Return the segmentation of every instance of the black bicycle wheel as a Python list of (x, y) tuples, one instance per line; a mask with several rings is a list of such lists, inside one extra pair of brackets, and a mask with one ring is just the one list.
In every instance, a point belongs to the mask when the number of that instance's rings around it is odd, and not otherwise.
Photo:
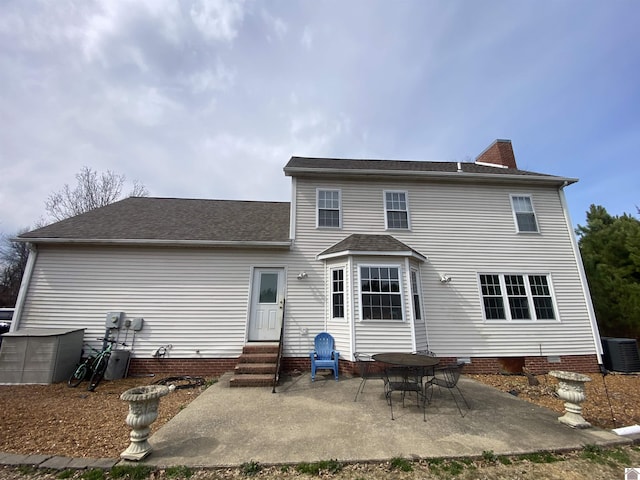
[(90, 383), (88, 389), (90, 391), (94, 391), (97, 386), (103, 378), (108, 364), (109, 359), (109, 355), (104, 355), (99, 358), (97, 363), (95, 366), (93, 374), (91, 377)]
[(68, 381), (68, 387), (76, 387), (87, 377), (88, 369), (86, 363), (82, 363), (82, 364), (78, 366), (71, 376)]

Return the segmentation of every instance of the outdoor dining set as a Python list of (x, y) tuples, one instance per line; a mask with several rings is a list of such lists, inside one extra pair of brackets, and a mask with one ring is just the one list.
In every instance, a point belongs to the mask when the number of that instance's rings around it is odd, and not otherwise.
[[(395, 391), (400, 398), (404, 407), (406, 395), (416, 395), (416, 404), (423, 409), (423, 420), (426, 421), (426, 406), (431, 403), (433, 394), (435, 388), (449, 390), (461, 416), (465, 416), (455, 393), (457, 393), (468, 410), (470, 407), (457, 384), (464, 364), (440, 365), (440, 360), (433, 352), (426, 350), (413, 352), (389, 352), (373, 354), (354, 353), (356, 370), (361, 378), (354, 400), (355, 402), (362, 393), (368, 380), (374, 379), (383, 381), (384, 396), (391, 410), (391, 419), (394, 420), (393, 407), (393, 399)], [(314, 350), (310, 352), (311, 362), (311, 380), (315, 380), (316, 369), (325, 368), (333, 370), (334, 376), (338, 381), (338, 365), (339, 353), (334, 348), (334, 341), (330, 334), (323, 332), (315, 337)]]

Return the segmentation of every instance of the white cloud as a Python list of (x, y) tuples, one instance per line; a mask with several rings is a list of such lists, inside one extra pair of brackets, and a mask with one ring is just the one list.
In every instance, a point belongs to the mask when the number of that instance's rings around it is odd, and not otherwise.
[(244, 0), (195, 0), (192, 4), (190, 10), (190, 14), (194, 24), (198, 29), (202, 35), (212, 39), (229, 42), (235, 39), (238, 33), (239, 24), (242, 22), (244, 15)]
[(301, 44), (307, 49), (311, 49), (313, 42), (313, 34), (310, 27), (309, 26), (305, 26), (301, 39)]
[(186, 81), (187, 85), (191, 91), (199, 94), (205, 92), (221, 91), (229, 89), (234, 83), (235, 79), (235, 72), (221, 63), (217, 63), (215, 68), (206, 68), (202, 70), (195, 71), (191, 73)]
[[(278, 39), (283, 39), (287, 33), (289, 28), (286, 22), (282, 18), (271, 15), (268, 11), (263, 9), (262, 12), (262, 17), (270, 31), (273, 31)], [(266, 39), (271, 40), (271, 36), (269, 34)]]

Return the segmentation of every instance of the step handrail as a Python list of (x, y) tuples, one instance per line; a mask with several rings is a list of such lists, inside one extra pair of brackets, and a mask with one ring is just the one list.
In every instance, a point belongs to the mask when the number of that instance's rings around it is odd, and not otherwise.
[(286, 301), (284, 298), (282, 301), (282, 318), (280, 335), (278, 347), (278, 351), (274, 376), (272, 393), (276, 393), (276, 387), (279, 381), (281, 360), (282, 354), (283, 346), (285, 315), (285, 307)]

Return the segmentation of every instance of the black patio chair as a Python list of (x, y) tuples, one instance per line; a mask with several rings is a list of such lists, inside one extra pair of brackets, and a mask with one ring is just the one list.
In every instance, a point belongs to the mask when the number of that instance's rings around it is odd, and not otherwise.
[(370, 354), (356, 352), (354, 355), (357, 371), (362, 379), (355, 394), (354, 402), (357, 401), (357, 396), (363, 392), (366, 382), (371, 379), (382, 380), (384, 379), (384, 373), (381, 369), (377, 368), (378, 364), (373, 360)]
[(393, 413), (393, 405), (392, 398), (393, 392), (400, 392), (401, 394), (403, 409), (406, 393), (416, 392), (417, 404), (419, 408), (422, 401), (423, 416), (423, 420), (426, 421), (426, 399), (423, 388), (422, 379), (424, 373), (422, 368), (406, 367), (391, 367), (384, 370), (384, 390), (386, 399), (391, 411), (391, 419), (395, 420)]
[(430, 386), (432, 389), (429, 398), (429, 403), (431, 403), (431, 399), (433, 395), (433, 387), (436, 386), (440, 389), (444, 388), (449, 390), (462, 417), (465, 417), (453, 391), (456, 390), (464, 402), (468, 410), (470, 410), (469, 405), (458, 386), (458, 383), (464, 364), (460, 363), (460, 364), (435, 368), (434, 375), (428, 382), (425, 383), (425, 390), (424, 394), (426, 398), (426, 391)]

